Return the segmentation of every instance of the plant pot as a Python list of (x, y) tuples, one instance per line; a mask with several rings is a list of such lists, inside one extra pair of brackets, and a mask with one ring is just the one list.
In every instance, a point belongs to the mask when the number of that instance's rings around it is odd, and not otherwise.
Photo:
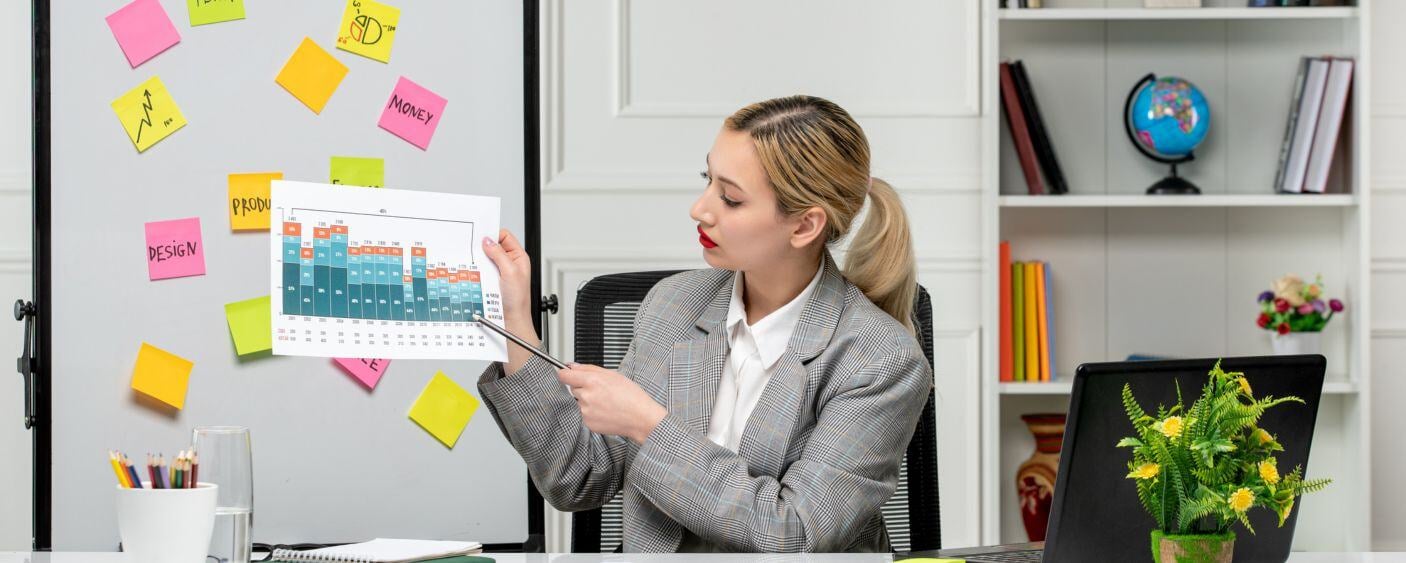
[(1272, 333), (1271, 338), (1274, 354), (1279, 355), (1315, 354), (1321, 354), (1322, 332), (1290, 332), (1285, 334)]
[(1044, 541), (1053, 497), (1054, 486), (1066, 420), (1066, 414), (1053, 413), (1049, 414), (1029, 414), (1020, 416), (1036, 439), (1036, 449), (1027, 460), (1019, 466), (1016, 477), (1016, 486), (1021, 516), (1030, 541)]
[(1185, 535), (1165, 534), (1160, 530), (1152, 530), (1151, 535), (1151, 549), (1155, 563), (1231, 563), (1234, 551), (1235, 534), (1232, 530), (1222, 534)]

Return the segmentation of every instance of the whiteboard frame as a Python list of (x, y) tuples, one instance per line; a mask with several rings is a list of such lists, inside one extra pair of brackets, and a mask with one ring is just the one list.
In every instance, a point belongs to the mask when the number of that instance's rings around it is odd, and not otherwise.
[[(51, 198), (51, 146), (52, 142), (50, 102), (50, 0), (31, 0), (32, 16), (31, 35), (33, 135), (32, 262), (32, 295), (34, 307), (34, 345), (30, 358), (19, 358), (21, 370), (28, 359), (32, 375), (30, 393), (33, 398), (32, 457), (32, 523), (34, 552), (52, 550), (53, 434), (50, 375), (52, 334), (49, 319), (52, 283), (50, 254)], [(539, 0), (522, 0), (523, 107), (525, 247), (530, 256), (540, 256), (540, 197)], [(544, 500), (526, 475), (528, 535), (521, 543), (485, 544), (485, 550), (539, 552), (544, 549)], [(534, 326), (542, 334), (541, 263), (534, 260), (531, 286)], [(20, 319), (17, 302), (16, 319)]]

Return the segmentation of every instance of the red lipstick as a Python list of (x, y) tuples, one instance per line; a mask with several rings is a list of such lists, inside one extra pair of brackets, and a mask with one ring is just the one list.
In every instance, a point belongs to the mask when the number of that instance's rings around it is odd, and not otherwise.
[(699, 240), (700, 244), (704, 247), (710, 249), (719, 246), (707, 236), (704, 232), (701, 226), (698, 226)]

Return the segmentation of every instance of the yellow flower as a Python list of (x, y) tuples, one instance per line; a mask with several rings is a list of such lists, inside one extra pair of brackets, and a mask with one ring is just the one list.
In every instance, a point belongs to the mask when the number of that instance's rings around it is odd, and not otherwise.
[(1175, 438), (1181, 435), (1183, 428), (1183, 419), (1178, 416), (1171, 416), (1161, 422), (1158, 429), (1163, 435), (1169, 438)]
[(1270, 443), (1273, 439), (1271, 435), (1265, 430), (1261, 428), (1257, 428), (1254, 434), (1260, 444)]
[(1265, 482), (1272, 485), (1278, 483), (1280, 479), (1280, 476), (1273, 460), (1266, 460), (1259, 463), (1259, 474)]
[(1129, 477), (1140, 479), (1154, 479), (1160, 472), (1160, 466), (1155, 463), (1144, 463), (1129, 474)]
[(1253, 494), (1248, 488), (1242, 487), (1231, 494), (1228, 501), (1231, 508), (1237, 512), (1242, 513), (1249, 509), (1253, 504), (1254, 499)]
[(1251, 387), (1246, 378), (1242, 377), (1237, 379), (1239, 385), (1242, 392), (1246, 395), (1252, 395)]
[(1316, 284), (1310, 284), (1307, 289), (1308, 297), (1310, 299), (1315, 299), (1321, 295), (1322, 288), (1319, 284), (1315, 283)]

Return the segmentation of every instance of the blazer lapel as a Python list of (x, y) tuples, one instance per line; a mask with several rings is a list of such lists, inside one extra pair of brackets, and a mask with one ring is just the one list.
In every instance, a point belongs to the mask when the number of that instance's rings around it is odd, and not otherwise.
[(725, 324), (728, 305), (731, 297), (733, 273), (728, 275), (695, 324), (702, 332), (689, 339), (677, 343), (673, 346), (669, 366), (669, 411), (676, 416), (681, 416), (688, 427), (698, 432), (706, 434), (728, 351)]
[(788, 344), (787, 351), (780, 359), (745, 427), (739, 444), (738, 454), (749, 461), (749, 472), (754, 475), (768, 475), (778, 478), (784, 469), (786, 455), (796, 426), (802, 417), (801, 409), (812, 380), (819, 377), (818, 368), (812, 369), (808, 364), (825, 349), (834, 333), (844, 304), (845, 281), (828, 250), (824, 254), (823, 272), (819, 283), (804, 307)]

